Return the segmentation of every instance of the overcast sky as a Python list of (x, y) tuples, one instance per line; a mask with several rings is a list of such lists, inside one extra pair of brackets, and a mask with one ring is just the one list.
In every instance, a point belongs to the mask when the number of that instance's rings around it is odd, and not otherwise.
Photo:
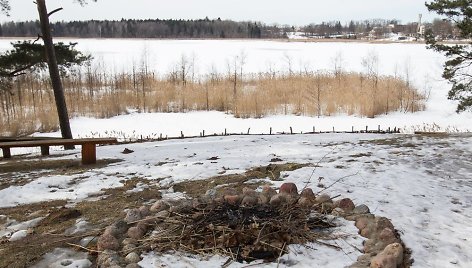
[[(431, 20), (437, 16), (428, 12), (424, 4), (426, 0), (287, 0), (283, 1), (271, 0), (99, 0), (82, 7), (73, 0), (47, 0), (48, 9), (52, 10), (63, 6), (64, 10), (53, 15), (52, 20), (65, 20), (110, 19), (132, 18), (153, 19), (157, 18), (164, 19), (195, 19), (209, 17), (210, 19), (220, 17), (224, 19), (261, 21), (269, 24), (273, 23), (295, 25), (305, 25), (313, 22), (318, 23), (323, 21), (338, 20), (344, 23), (350, 20), (357, 20), (381, 18), (388, 19), (396, 18), (406, 23), (418, 20), (418, 14), (422, 13), (425, 20)], [(10, 0), (12, 7), (11, 17), (7, 18), (4, 14), (0, 16), (1, 21), (11, 20), (15, 21), (32, 20), (37, 18), (36, 8), (32, 0)]]

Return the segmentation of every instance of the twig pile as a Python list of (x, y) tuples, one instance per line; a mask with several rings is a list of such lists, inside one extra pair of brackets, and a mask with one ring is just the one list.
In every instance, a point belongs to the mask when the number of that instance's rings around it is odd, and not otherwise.
[(281, 206), (261, 205), (247, 207), (222, 203), (213, 202), (204, 206), (186, 208), (177, 212), (171, 212), (168, 217), (159, 222), (152, 223), (154, 230), (141, 240), (152, 249), (158, 252), (166, 252), (170, 250), (179, 250), (197, 254), (220, 254), (230, 256), (233, 261), (244, 261), (249, 262), (259, 259), (263, 259), (267, 261), (272, 261), (287, 252), (287, 246), (291, 244), (305, 244), (309, 242), (314, 242), (319, 239), (328, 239), (330, 234), (329, 228), (336, 226), (327, 220), (322, 214), (314, 212), (313, 209), (301, 207), (296, 204)]

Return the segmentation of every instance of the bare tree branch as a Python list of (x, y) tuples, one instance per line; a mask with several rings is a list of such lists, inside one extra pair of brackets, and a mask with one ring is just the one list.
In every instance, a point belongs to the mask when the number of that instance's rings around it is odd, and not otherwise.
[(60, 11), (64, 9), (61, 7), (62, 8), (58, 8), (48, 13), (48, 17), (49, 17), (55, 13)]

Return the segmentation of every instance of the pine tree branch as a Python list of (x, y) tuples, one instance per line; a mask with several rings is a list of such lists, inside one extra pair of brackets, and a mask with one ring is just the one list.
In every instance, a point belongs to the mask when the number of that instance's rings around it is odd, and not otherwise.
[(61, 7), (62, 8), (58, 8), (48, 13), (47, 16), (49, 17), (55, 13), (60, 11), (64, 9)]

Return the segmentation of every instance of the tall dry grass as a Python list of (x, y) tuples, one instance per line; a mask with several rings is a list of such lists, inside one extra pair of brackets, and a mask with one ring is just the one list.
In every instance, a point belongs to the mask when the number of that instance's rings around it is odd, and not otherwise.
[[(335, 72), (337, 73), (310, 72), (283, 74), (262, 73), (242, 76), (236, 72), (224, 74), (212, 73), (206, 77), (196, 78), (186, 73), (171, 72), (166, 77), (159, 77), (152, 72), (142, 69), (128, 73), (111, 74), (90, 67), (83, 69), (77, 69), (63, 79), (69, 113), (71, 117), (84, 116), (89, 117), (106, 118), (127, 113), (131, 110), (142, 112), (185, 112), (197, 110), (216, 110), (230, 113), (243, 118), (253, 117), (258, 118), (275, 114), (291, 114), (313, 116), (331, 116), (337, 114), (346, 114), (373, 117), (395, 111), (412, 112), (424, 109), (425, 96), (421, 94), (406, 81), (390, 76), (371, 77), (358, 73)], [(17, 78), (10, 92), (0, 91), (0, 135), (20, 136), (38, 131), (43, 132), (58, 130), (58, 123), (52, 90), (46, 75), (28, 74)]]

